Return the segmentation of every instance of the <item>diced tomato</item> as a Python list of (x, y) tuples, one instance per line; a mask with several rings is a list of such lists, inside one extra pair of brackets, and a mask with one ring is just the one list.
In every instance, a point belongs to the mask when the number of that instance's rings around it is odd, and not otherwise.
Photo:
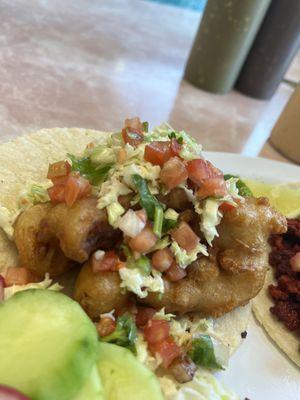
[(97, 330), (99, 334), (100, 337), (104, 337), (107, 336), (113, 332), (116, 328), (116, 323), (113, 319), (108, 316), (106, 317), (104, 317), (100, 318), (100, 320), (97, 325)]
[(64, 202), (65, 198), (65, 185), (57, 184), (59, 185), (55, 185), (47, 189), (48, 194), (52, 203), (55, 204)]
[(188, 177), (187, 168), (186, 170), (185, 164), (180, 158), (176, 157), (172, 157), (166, 162), (165, 163), (162, 168), (160, 174), (160, 180), (166, 185), (168, 189), (171, 189), (177, 186), (186, 180)]
[(150, 162), (155, 165), (159, 165), (161, 166), (172, 157), (172, 154), (169, 141), (154, 141), (147, 145), (146, 144), (144, 155), (145, 160)]
[(145, 160), (151, 162), (152, 164), (161, 166), (171, 158), (171, 157), (178, 156), (181, 150), (181, 146), (175, 138), (172, 138), (171, 141), (154, 141), (149, 144), (145, 148), (144, 156)]
[(178, 281), (182, 279), (187, 275), (186, 271), (182, 268), (175, 262), (173, 262), (171, 266), (165, 273), (165, 275), (169, 281), (174, 282)]
[(156, 312), (157, 310), (153, 309), (155, 308), (145, 307), (139, 307), (135, 319), (136, 317), (136, 324), (138, 328), (143, 328), (153, 316)]
[(93, 272), (107, 271), (111, 270), (116, 267), (116, 266), (118, 262), (118, 257), (114, 251), (107, 251), (103, 257), (99, 259), (97, 259), (97, 252), (93, 254), (92, 263), (92, 268)]
[(169, 322), (165, 320), (158, 320), (150, 319), (147, 323), (144, 329), (144, 334), (145, 340), (149, 343), (147, 344), (152, 344), (160, 342), (168, 338), (170, 333), (170, 329)]
[(49, 165), (47, 176), (47, 178), (53, 181), (58, 178), (68, 176), (71, 171), (71, 165), (66, 161), (61, 161), (57, 162), (50, 164)]
[(171, 233), (172, 238), (178, 243), (178, 245), (187, 251), (191, 251), (195, 249), (199, 242), (199, 238), (185, 221), (181, 221), (178, 226), (178, 227), (172, 230)]
[(190, 180), (191, 180), (199, 186), (200, 186), (203, 181), (210, 178), (218, 176), (223, 176), (222, 172), (211, 164), (210, 162), (203, 159), (194, 159), (196, 160), (189, 161), (187, 164), (188, 175)]
[(122, 137), (125, 143), (129, 143), (131, 146), (136, 147), (143, 142), (144, 138), (143, 132), (140, 130), (132, 128), (126, 128), (122, 129)]
[(9, 267), (7, 270), (5, 277), (5, 284), (6, 286), (19, 285), (23, 285), (27, 284), (31, 282), (38, 282), (41, 280), (35, 276), (31, 271), (24, 267)]
[(220, 176), (220, 177), (211, 178), (204, 181), (202, 183), (196, 193), (196, 196), (201, 199), (203, 199), (211, 196), (216, 197), (222, 197), (226, 195), (227, 193), (227, 189), (226, 184), (224, 178)]
[(79, 175), (70, 175), (68, 178), (65, 189), (65, 201), (68, 207), (70, 207), (74, 204), (77, 199), (85, 197), (86, 195), (90, 193), (91, 187), (91, 186), (88, 180), (84, 178)]
[(233, 205), (227, 202), (225, 202), (221, 204), (219, 208), (219, 210), (225, 213), (226, 212), (228, 212), (234, 210), (236, 207)]
[(163, 341), (152, 344), (149, 345), (149, 348), (152, 354), (154, 355), (158, 354), (161, 357), (163, 365), (167, 369), (172, 362), (172, 361), (182, 353), (182, 350), (180, 346), (176, 344), (173, 338), (169, 336), (168, 338)]
[(157, 240), (156, 236), (153, 232), (151, 227), (150, 226), (146, 226), (138, 235), (133, 238), (132, 237), (128, 243), (131, 249), (139, 253), (145, 253), (151, 249), (155, 244)]
[(125, 119), (124, 128), (136, 129), (142, 131), (143, 131), (143, 126), (142, 122), (141, 122), (139, 117), (135, 117), (131, 118)]
[(47, 190), (49, 196), (51, 201), (55, 204), (65, 202), (69, 208), (71, 207), (77, 199), (82, 198), (86, 196), (90, 193), (91, 187), (89, 181), (77, 174), (78, 175), (70, 175), (66, 177), (61, 177), (54, 180), (54, 185)]
[(126, 267), (126, 262), (125, 262), (118, 260), (117, 263), (112, 266), (110, 270), (113, 271), (119, 271), (121, 269)]
[(182, 147), (175, 138), (172, 138), (171, 141), (171, 146), (170, 144), (172, 155), (173, 156), (179, 156), (179, 155), (181, 151)]
[(152, 266), (156, 269), (161, 272), (165, 271), (170, 267), (174, 260), (172, 253), (169, 248), (163, 248), (165, 249), (156, 250), (152, 256)]

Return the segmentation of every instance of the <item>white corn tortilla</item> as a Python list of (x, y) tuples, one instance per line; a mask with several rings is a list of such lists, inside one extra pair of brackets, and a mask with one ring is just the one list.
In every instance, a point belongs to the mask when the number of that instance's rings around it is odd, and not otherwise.
[[(19, 196), (29, 182), (44, 182), (46, 177), (49, 163), (65, 159), (68, 153), (77, 154), (81, 154), (85, 148), (87, 144), (96, 139), (100, 142), (105, 140), (110, 133), (86, 129), (76, 128), (55, 128), (53, 129), (44, 129), (32, 134), (22, 136), (10, 142), (0, 145), (0, 210), (4, 207), (6, 211), (10, 212), (13, 218), (19, 210), (18, 204)], [(250, 304), (246, 306), (240, 307), (216, 320), (214, 324), (214, 330), (225, 344), (229, 346), (231, 355), (241, 342), (241, 333), (246, 330), (251, 310)], [(6, 268), (10, 266), (16, 266), (18, 263), (17, 251), (14, 244), (0, 228), (0, 272), (5, 273)]]
[(300, 367), (300, 354), (299, 350), (300, 344), (299, 338), (292, 332), (287, 329), (282, 322), (279, 321), (276, 317), (271, 314), (270, 309), (274, 304), (268, 293), (268, 286), (271, 284), (276, 284), (271, 267), (268, 271), (263, 289), (261, 291), (252, 302), (253, 311), (257, 319), (262, 325), (271, 338), (278, 346), (294, 363)]

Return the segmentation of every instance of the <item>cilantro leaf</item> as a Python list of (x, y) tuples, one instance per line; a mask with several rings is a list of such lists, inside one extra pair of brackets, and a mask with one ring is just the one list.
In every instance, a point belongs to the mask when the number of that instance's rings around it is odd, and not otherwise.
[(89, 180), (92, 185), (97, 185), (101, 183), (106, 180), (109, 171), (113, 164), (109, 164), (102, 166), (100, 165), (96, 167), (92, 163), (90, 157), (77, 157), (71, 154), (67, 154), (72, 163), (72, 168), (71, 166), (72, 171), (78, 172), (82, 176)]
[(147, 133), (148, 133), (149, 129), (149, 122), (145, 121), (143, 122), (142, 123), (143, 127), (143, 131)]
[(238, 180), (236, 184), (236, 186), (241, 196), (246, 197), (253, 196), (253, 194), (249, 187), (241, 180), (238, 176), (229, 174), (225, 174), (224, 177), (225, 180), (229, 180), (231, 178), (238, 178)]
[(134, 183), (138, 191), (140, 197), (140, 201), (139, 202), (142, 208), (146, 210), (147, 215), (150, 220), (154, 220), (156, 207), (161, 207), (163, 210), (165, 207), (165, 205), (161, 203), (150, 193), (146, 180), (141, 177), (140, 175), (136, 174), (135, 173), (132, 177)]
[(191, 358), (197, 365), (205, 367), (212, 369), (224, 369), (217, 361), (214, 350), (214, 346), (211, 337), (208, 335), (201, 335), (200, 337), (193, 339), (192, 343), (192, 347), (188, 353)]
[(112, 343), (127, 348), (136, 354), (136, 350), (135, 343), (137, 339), (137, 332), (135, 323), (133, 317), (128, 313), (124, 313), (122, 316), (118, 317), (115, 331), (109, 335), (101, 338), (100, 340), (105, 342)]
[(162, 229), (162, 233), (163, 235), (170, 231), (172, 229), (176, 227), (178, 223), (178, 221), (174, 219), (168, 219), (164, 218), (163, 223)]

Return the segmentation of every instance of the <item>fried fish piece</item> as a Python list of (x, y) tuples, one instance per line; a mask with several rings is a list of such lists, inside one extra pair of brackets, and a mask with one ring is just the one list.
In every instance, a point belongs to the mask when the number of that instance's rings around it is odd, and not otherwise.
[(51, 277), (57, 276), (67, 271), (73, 264), (64, 254), (60, 248), (57, 239), (53, 238), (49, 238), (45, 241), (40, 234), (40, 223), (49, 214), (53, 207), (50, 203), (44, 203), (35, 205), (28, 209), (23, 211), (17, 219), (14, 226), (14, 239), (19, 253), (19, 257), (21, 265), (29, 269), (31, 272), (40, 277), (44, 277), (45, 273), (49, 273)]
[(90, 318), (95, 319), (99, 318), (100, 314), (109, 312), (112, 310), (122, 310), (127, 304), (131, 294), (120, 287), (121, 280), (118, 272), (106, 271), (93, 272), (91, 258), (82, 268), (75, 284), (75, 288), (74, 297), (90, 317)]
[(41, 224), (41, 234), (45, 239), (55, 237), (58, 241), (63, 252), (67, 257), (80, 263), (86, 262), (91, 253), (98, 249), (107, 250), (113, 248), (116, 243), (121, 239), (121, 231), (113, 229), (109, 224), (106, 210), (99, 210), (97, 207), (97, 199), (91, 197), (78, 200), (72, 207), (68, 207), (65, 203), (58, 204), (49, 210), (48, 214), (43, 220)]
[(270, 234), (286, 232), (286, 218), (271, 207), (267, 199), (263, 198), (258, 199), (248, 197), (234, 209), (225, 213), (218, 228), (219, 237), (214, 240), (210, 257), (201, 257), (187, 268), (187, 277), (176, 282), (170, 282), (164, 278), (165, 290), (163, 295), (158, 296), (154, 293), (150, 293), (142, 302), (156, 308), (166, 307), (166, 312), (176, 312), (183, 313), (196, 311), (206, 316), (218, 317), (232, 310), (237, 307), (245, 304), (259, 292), (263, 285), (267, 268), (269, 251), (268, 240)]

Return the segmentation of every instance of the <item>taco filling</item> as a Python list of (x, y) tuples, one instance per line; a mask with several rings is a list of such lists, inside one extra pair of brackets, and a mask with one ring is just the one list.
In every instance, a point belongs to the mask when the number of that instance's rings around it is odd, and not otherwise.
[(286, 219), (271, 207), (266, 198), (254, 198), (245, 184), (237, 177), (226, 175), (202, 156), (200, 145), (184, 131), (174, 131), (167, 123), (148, 132), (148, 124), (134, 118), (127, 119), (121, 132), (110, 134), (104, 142), (91, 141), (82, 154), (66, 154), (65, 158), (49, 165), (46, 183), (42, 185), (37, 182), (19, 198), (21, 210), (13, 226), (13, 237), (19, 253), (20, 267), (8, 269), (5, 278), (7, 285), (20, 285), (44, 279), (45, 274), (56, 277), (77, 266), (82, 265), (75, 284), (74, 297), (95, 323), (102, 341), (126, 347), (160, 376), (171, 375), (179, 384), (192, 380), (199, 366), (211, 369), (221, 369), (225, 367), (231, 350), (216, 331), (213, 318), (230, 315), (239, 307), (247, 304), (260, 290), (264, 283), (269, 254), (268, 241), (270, 234), (280, 234), (286, 231)]

